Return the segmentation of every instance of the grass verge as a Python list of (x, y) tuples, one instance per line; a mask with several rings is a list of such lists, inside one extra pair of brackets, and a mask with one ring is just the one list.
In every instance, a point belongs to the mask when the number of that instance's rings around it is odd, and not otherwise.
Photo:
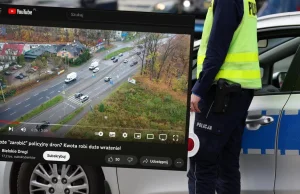
[(58, 123), (60, 125), (56, 125), (52, 127), (51, 126), (51, 131), (54, 132), (58, 131), (63, 125), (69, 122), (73, 119), (81, 112), (84, 110), (84, 107), (81, 107), (77, 109), (73, 112), (65, 117)]
[(120, 54), (121, 53), (123, 53), (131, 50), (135, 47), (123, 47), (125, 48), (120, 49), (109, 54), (104, 57), (105, 60), (107, 60)]
[[(183, 143), (185, 134), (187, 108), (185, 102), (179, 100), (171, 96), (168, 92), (162, 91), (159, 92), (148, 86), (142, 83), (138, 83), (134, 85), (127, 82), (123, 84), (98, 105), (94, 108), (95, 112), (90, 112), (83, 117), (65, 136), (67, 138), (103, 140), (110, 140), (109, 132), (114, 131), (118, 135), (113, 139), (123, 141), (134, 141), (134, 133), (142, 133), (142, 138), (148, 142), (160, 142), (159, 138), (159, 134), (167, 134), (169, 138), (165, 142), (173, 142), (172, 138), (174, 134), (181, 137), (177, 143)], [(155, 138), (154, 140), (147, 140), (147, 134), (154, 134)], [(100, 137), (95, 135), (95, 133), (100, 131), (104, 132), (104, 136)], [(122, 135), (123, 132), (128, 133), (128, 137), (123, 139)]]
[[(23, 122), (30, 119), (48, 109), (54, 106), (63, 101), (63, 96), (57, 96), (53, 98), (37, 107), (31, 111), (25, 114), (19, 118), (15, 120), (16, 124), (18, 122)], [(2, 127), (1, 132), (4, 132), (8, 130), (8, 126), (7, 126), (3, 128)]]

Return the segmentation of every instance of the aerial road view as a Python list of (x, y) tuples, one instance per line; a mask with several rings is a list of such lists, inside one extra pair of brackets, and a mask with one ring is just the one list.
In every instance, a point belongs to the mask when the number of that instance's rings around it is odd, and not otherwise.
[(189, 35), (185, 35), (123, 31), (44, 27), (0, 25), (0, 85), (0, 132), (7, 135), (34, 136), (82, 139), (130, 141), (141, 141), (167, 143), (183, 143), (185, 135), (187, 107), (186, 109), (187, 97), (189, 63), (190, 39)]

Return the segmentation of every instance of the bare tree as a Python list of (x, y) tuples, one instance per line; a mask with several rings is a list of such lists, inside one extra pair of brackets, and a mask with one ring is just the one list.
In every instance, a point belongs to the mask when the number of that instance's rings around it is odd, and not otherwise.
[(103, 33), (104, 38), (107, 45), (110, 45), (110, 40), (114, 31), (110, 30), (104, 30)]
[(150, 58), (150, 80), (152, 80), (155, 75), (153, 74), (155, 74), (154, 70), (155, 70), (154, 66), (155, 66), (158, 53), (157, 54), (159, 43), (159, 39), (160, 39), (162, 35), (158, 33), (154, 33), (156, 34), (151, 34), (150, 37), (150, 41), (149, 48), (150, 54), (149, 52)]
[(141, 60), (142, 62), (141, 67), (142, 65), (140, 74), (143, 75), (144, 69), (144, 64), (146, 57), (148, 53), (148, 44), (150, 39), (149, 37), (150, 33), (139, 33), (139, 35), (137, 43), (140, 43), (142, 40), (142, 44), (138, 44), (136, 45), (141, 45), (143, 46), (142, 50), (141, 55), (138, 55), (138, 56)]
[(167, 59), (170, 55), (170, 54), (174, 52), (174, 50), (177, 46), (177, 45), (173, 43), (174, 36), (170, 38), (169, 38), (166, 44), (165, 45), (165, 50), (162, 55), (161, 61), (158, 73), (157, 74), (156, 80), (157, 78), (157, 81), (160, 77), (162, 70), (164, 67), (165, 63)]

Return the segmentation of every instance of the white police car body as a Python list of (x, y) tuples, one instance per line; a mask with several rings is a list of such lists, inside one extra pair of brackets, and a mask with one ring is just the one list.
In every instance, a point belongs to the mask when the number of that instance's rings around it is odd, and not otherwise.
[[(246, 122), (247, 126), (244, 132), (240, 163), (240, 167), (242, 175), (242, 194), (293, 194), (300, 193), (300, 185), (298, 181), (300, 177), (300, 157), (299, 153), (300, 147), (300, 117), (299, 113), (300, 107), (300, 38), (300, 13), (284, 13), (260, 18), (258, 24), (258, 36), (260, 40), (259, 44), (265, 48), (260, 48), (260, 63), (262, 70), (263, 89), (257, 92), (249, 109), (249, 116)], [(102, 167), (72, 166), (83, 172), (83, 180), (82, 184), (89, 187), (89, 194), (104, 193), (103, 188), (107, 187), (107, 193), (120, 194), (188, 194), (188, 189), (186, 172), (152, 170), (130, 169), (124, 168)], [(26, 164), (6, 162), (0, 162), (0, 193), (13, 194), (17, 193), (17, 188), (24, 193), (29, 193), (29, 187), (35, 182), (33, 174), (37, 172), (37, 164)], [(195, 57), (198, 49), (194, 48)], [(197, 59), (194, 58), (194, 65)], [(196, 75), (194, 70), (194, 79)], [(201, 150), (201, 142), (199, 144)]]

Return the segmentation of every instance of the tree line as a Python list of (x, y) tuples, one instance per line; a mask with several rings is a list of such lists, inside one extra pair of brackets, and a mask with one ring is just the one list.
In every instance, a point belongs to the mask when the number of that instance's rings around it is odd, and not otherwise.
[(176, 84), (176, 88), (182, 90), (187, 90), (187, 82), (189, 62), (190, 50), (190, 40), (189, 36), (185, 35), (171, 35), (167, 38), (166, 35), (158, 33), (143, 33), (139, 36), (140, 38), (138, 44), (142, 45), (144, 51), (139, 56), (142, 62), (142, 65), (140, 74), (144, 76), (148, 76), (149, 80), (163, 82), (171, 87), (172, 87)]
[(93, 46), (97, 44), (99, 39), (105, 39), (106, 44), (110, 44), (110, 39), (114, 37), (115, 31), (109, 30), (84, 29), (74, 28), (64, 28), (50, 27), (32, 26), (10, 25), (2, 25), (6, 30), (6, 34), (1, 34), (0, 39), (3, 41), (8, 41), (33, 42), (40, 42), (47, 43), (62, 42), (60, 43), (73, 42), (75, 39), (87, 45), (93, 45)]

